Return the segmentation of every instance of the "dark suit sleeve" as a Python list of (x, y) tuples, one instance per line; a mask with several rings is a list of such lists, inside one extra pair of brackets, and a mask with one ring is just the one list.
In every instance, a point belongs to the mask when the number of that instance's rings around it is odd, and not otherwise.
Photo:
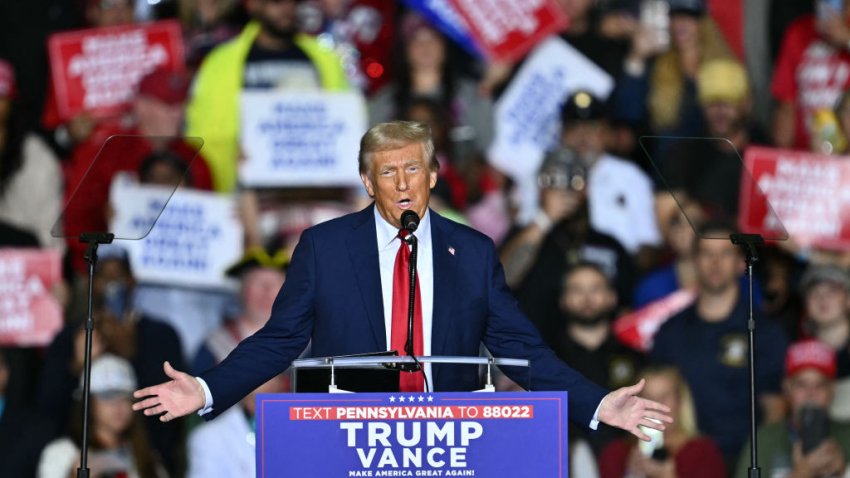
[(588, 427), (599, 404), (608, 391), (591, 382), (557, 358), (553, 351), (545, 345), (537, 329), (521, 312), (505, 281), (503, 268), (496, 258), (495, 249), (490, 245), (487, 252), (488, 307), (489, 313), (483, 343), (498, 358), (522, 358), (530, 360), (530, 369), (528, 376), (517, 370), (505, 369), (506, 373), (519, 384), (529, 383), (532, 390), (567, 390), (569, 398), (569, 414), (571, 421), (581, 426)]
[(201, 378), (208, 384), (213, 400), (213, 411), (203, 416), (207, 419), (213, 418), (241, 400), (246, 395), (273, 377), (287, 369), (306, 347), (312, 334), (316, 277), (316, 263), (315, 250), (311, 230), (306, 230), (293, 253), (292, 260), (287, 271), (287, 278), (275, 301), (270, 318), (266, 325), (255, 334), (241, 342), (220, 365), (202, 374)]

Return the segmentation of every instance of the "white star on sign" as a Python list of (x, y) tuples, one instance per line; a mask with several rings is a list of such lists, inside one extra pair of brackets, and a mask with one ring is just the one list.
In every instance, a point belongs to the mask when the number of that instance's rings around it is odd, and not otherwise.
[(396, 397), (394, 396), (390, 396), (389, 399), (389, 401), (394, 403), (396, 401)]
[(424, 397), (423, 396), (419, 396), (418, 398), (418, 402), (420, 402), (420, 403), (424, 401)]
[(433, 396), (428, 396), (427, 399), (428, 402), (432, 402), (434, 401)]
[(414, 395), (413, 397), (412, 395), (408, 397), (408, 401), (412, 403), (413, 402), (415, 401)]
[(405, 398), (404, 396), (400, 396), (399, 399), (400, 402), (405, 402)]

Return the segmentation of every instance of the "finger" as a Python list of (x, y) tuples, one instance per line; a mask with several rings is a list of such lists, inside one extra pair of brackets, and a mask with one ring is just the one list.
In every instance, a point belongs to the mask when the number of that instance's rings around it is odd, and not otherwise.
[(634, 385), (627, 387), (623, 388), (622, 390), (630, 395), (637, 395), (643, 390), (645, 383), (645, 379), (642, 378), (639, 382)]
[(148, 416), (151, 416), (160, 415), (164, 413), (167, 413), (166, 407), (160, 404), (156, 404), (158, 405), (145, 409), (143, 413)]
[[(663, 412), (665, 417), (668, 418), (666, 414), (670, 413), (671, 409), (667, 406), (658, 402), (652, 401), (653, 400), (642, 399), (643, 403), (643, 407), (647, 410), (658, 412)], [(670, 422), (672, 422), (672, 418), (670, 418)]]
[(669, 423), (673, 423), (673, 418), (670, 416), (662, 413), (654, 412), (650, 410), (647, 410), (643, 413), (644, 417), (649, 418), (663, 422)]
[(163, 369), (166, 375), (170, 378), (175, 379), (179, 377), (180, 372), (179, 372), (171, 366), (170, 362), (169, 361), (165, 361), (163, 367)]
[(154, 396), (133, 404), (131, 408), (135, 411), (144, 410), (159, 405), (161, 401), (159, 397)]
[(159, 386), (158, 385), (154, 386), (148, 387), (135, 391), (133, 394), (133, 398), (144, 398), (152, 396), (156, 396), (159, 395)]
[(667, 428), (664, 424), (648, 418), (644, 418), (639, 421), (639, 424), (644, 426), (650, 428), (661, 431), (663, 431)]
[(640, 427), (635, 426), (631, 431), (631, 433), (639, 439), (646, 442), (651, 441), (651, 438), (647, 435), (641, 431)]

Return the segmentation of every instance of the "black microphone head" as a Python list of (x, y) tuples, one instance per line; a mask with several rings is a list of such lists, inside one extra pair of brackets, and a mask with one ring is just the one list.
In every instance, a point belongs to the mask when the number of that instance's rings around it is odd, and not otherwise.
[(402, 213), (401, 218), (401, 225), (402, 229), (405, 229), (411, 233), (415, 231), (418, 227), (420, 220), (420, 218), (416, 212), (409, 210), (407, 210)]

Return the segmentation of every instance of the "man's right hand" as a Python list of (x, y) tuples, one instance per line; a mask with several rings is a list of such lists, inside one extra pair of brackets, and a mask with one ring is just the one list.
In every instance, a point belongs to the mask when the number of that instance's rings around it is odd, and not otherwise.
[(160, 421), (166, 422), (197, 411), (203, 408), (206, 402), (202, 386), (193, 376), (176, 370), (166, 361), (163, 367), (164, 371), (172, 380), (161, 384), (134, 391), (134, 397), (141, 400), (133, 404), (133, 411), (143, 410), (146, 416), (160, 415)]

